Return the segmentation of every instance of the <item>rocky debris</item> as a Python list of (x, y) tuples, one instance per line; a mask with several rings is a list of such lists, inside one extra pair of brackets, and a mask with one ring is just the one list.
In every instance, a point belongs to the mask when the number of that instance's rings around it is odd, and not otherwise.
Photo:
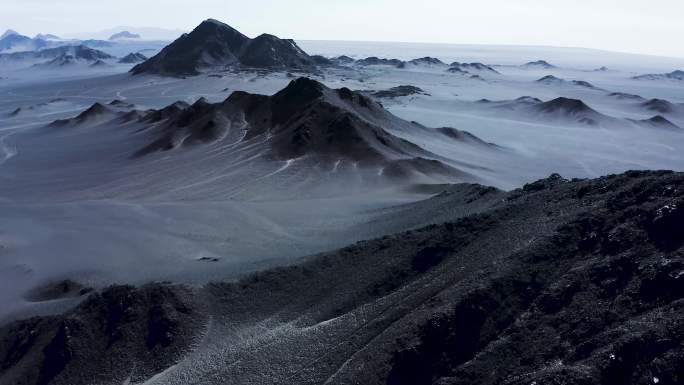
[(406, 207), (407, 212), (434, 205), (441, 207), (480, 207), (469, 215), (455, 214), (443, 223), (356, 244), (311, 258), (297, 264), (252, 274), (237, 282), (211, 284), (199, 291), (154, 284), (140, 289), (113, 288), (93, 296), (66, 315), (17, 321), (0, 329), (0, 378), (4, 383), (43, 384), (73, 384), (143, 382), (166, 368), (203, 329), (204, 304), (210, 304), (212, 324), (224, 326), (211, 345), (223, 337), (229, 349), (197, 353), (192, 375), (181, 368), (169, 369), (169, 379), (190, 375), (205, 384), (244, 383), (483, 384), (681, 384), (684, 365), (684, 249), (684, 174), (665, 171), (633, 171), (591, 180), (566, 180), (557, 174), (507, 193), (475, 185), (455, 185), (429, 200)]
[(130, 72), (134, 74), (151, 73), (174, 76), (195, 75), (206, 68), (243, 67), (266, 69), (310, 69), (315, 66), (314, 60), (301, 49), (293, 40), (285, 39), (280, 39), (273, 35), (263, 34), (252, 40), (230, 26), (212, 19), (204, 21), (189, 34), (185, 34), (162, 50), (159, 54), (136, 66)]

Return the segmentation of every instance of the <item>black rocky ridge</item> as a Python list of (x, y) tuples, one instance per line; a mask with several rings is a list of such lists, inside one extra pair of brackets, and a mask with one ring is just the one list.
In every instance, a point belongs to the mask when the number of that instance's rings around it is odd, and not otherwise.
[[(515, 384), (616, 384), (682, 384), (684, 376), (684, 173), (634, 171), (590, 180), (566, 180), (556, 174), (508, 193), (476, 185), (455, 185), (419, 206), (479, 207), (468, 216), (448, 216), (449, 210), (443, 211), (443, 223), (356, 244), (337, 251), (315, 256), (295, 265), (253, 274), (236, 283), (217, 283), (194, 289), (158, 284), (137, 288), (117, 286), (92, 293), (81, 305), (65, 314), (13, 322), (0, 328), (0, 382), (10, 384), (116, 384), (145, 381), (184, 357), (201, 360), (204, 354), (190, 355), (195, 341), (205, 335), (207, 319), (227, 332), (212, 336), (212, 344), (223, 338), (229, 348), (218, 358), (197, 362), (186, 383), (219, 384), (239, 383), (272, 384), (329, 383), (342, 384)], [(252, 334), (249, 344), (237, 344)], [(418, 207), (408, 206), (406, 212), (415, 212)]]
[(266, 69), (308, 69), (315, 68), (315, 61), (308, 55), (292, 40), (280, 39), (272, 35), (264, 34), (252, 39), (229, 26), (213, 19), (209, 19), (203, 22), (191, 32), (183, 35), (165, 48), (158, 54), (133, 68), (130, 72), (134, 74), (150, 73), (173, 76), (196, 75), (203, 69), (229, 66)]

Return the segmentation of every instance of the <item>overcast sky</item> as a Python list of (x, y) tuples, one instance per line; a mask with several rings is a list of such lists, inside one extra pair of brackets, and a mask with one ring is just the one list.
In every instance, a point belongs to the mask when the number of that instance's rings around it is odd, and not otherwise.
[(0, 0), (0, 28), (11, 28), (25, 34), (50, 33), (65, 35), (89, 31), (97, 31), (119, 26), (156, 27), (189, 30), (206, 18), (215, 18), (233, 26), (249, 36), (267, 32), (283, 37), (318, 40), (351, 40), (491, 44), (512, 44), (586, 47), (628, 52), (684, 57), (684, 0), (362, 0), (98, 0)]

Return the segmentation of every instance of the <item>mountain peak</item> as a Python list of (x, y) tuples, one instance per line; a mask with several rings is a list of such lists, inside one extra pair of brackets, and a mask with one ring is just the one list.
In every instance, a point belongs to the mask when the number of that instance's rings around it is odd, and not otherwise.
[(205, 20), (199, 25), (206, 24), (210, 24), (222, 26), (228, 26), (228, 25), (222, 22), (212, 18), (209, 18)]
[(157, 55), (131, 69), (132, 74), (151, 73), (174, 76), (183, 75), (197, 75), (202, 69), (211, 68), (224, 68), (228, 66), (241, 66), (255, 68), (295, 68), (300, 69), (315, 66), (314, 60), (308, 55), (292, 40), (280, 39), (274, 35), (263, 34), (255, 39), (251, 39), (228, 25), (214, 19), (206, 19), (191, 32), (182, 36), (166, 47)]
[(0, 39), (3, 39), (9, 36), (15, 35), (19, 35), (19, 33), (11, 29), (7, 29), (0, 37)]

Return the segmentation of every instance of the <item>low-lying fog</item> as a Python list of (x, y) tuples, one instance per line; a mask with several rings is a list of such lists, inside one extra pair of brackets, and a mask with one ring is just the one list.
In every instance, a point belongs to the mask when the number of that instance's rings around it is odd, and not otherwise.
[[(2, 69), (0, 77), (0, 283), (0, 319), (14, 313), (50, 311), (45, 305), (23, 301), (23, 292), (43, 281), (71, 277), (97, 286), (117, 282), (139, 283), (155, 279), (197, 283), (234, 277), (241, 273), (426, 223), (424, 216), (410, 216), (399, 206), (429, 198), (428, 190), (384, 185), (366, 189), (355, 173), (336, 173), (299, 159), (288, 162), (262, 160), (256, 146), (230, 151), (219, 146), (183, 150), (144, 159), (130, 157), (139, 145), (131, 127), (108, 122), (69, 129), (46, 127), (50, 122), (75, 116), (96, 102), (108, 103), (115, 99), (134, 104), (136, 109), (160, 108), (179, 100), (191, 103), (202, 97), (219, 103), (236, 90), (272, 95), (293, 80), (284, 73), (212, 73), (184, 79), (127, 75), (130, 65), (115, 64), (102, 68)], [(566, 177), (591, 177), (633, 169), (684, 169), (684, 80), (633, 80), (636, 75), (665, 73), (684, 68), (684, 60), (560, 48), (460, 46), (334, 42), (302, 42), (301, 46), (311, 54), (387, 57), (405, 60), (431, 55), (445, 62), (483, 62), (499, 72), (455, 73), (442, 66), (410, 65), (405, 68), (378, 66), (330, 69), (311, 76), (332, 88), (347, 87), (354, 90), (384, 90), (404, 84), (419, 87), (424, 93), (378, 100), (400, 118), (432, 127), (448, 126), (467, 131), (500, 147), (497, 151), (482, 151), (406, 131), (392, 132), (458, 165), (482, 183), (509, 190), (556, 172)], [(591, 110), (561, 106), (555, 110), (534, 106), (560, 97), (582, 100)], [(525, 62), (544, 59), (556, 68), (521, 67)], [(659, 121), (645, 122), (659, 114), (676, 129)], [(515, 100), (524, 96), (540, 99), (527, 104)], [(670, 103), (648, 104), (654, 97)], [(555, 76), (548, 81), (537, 81), (548, 75)]]

